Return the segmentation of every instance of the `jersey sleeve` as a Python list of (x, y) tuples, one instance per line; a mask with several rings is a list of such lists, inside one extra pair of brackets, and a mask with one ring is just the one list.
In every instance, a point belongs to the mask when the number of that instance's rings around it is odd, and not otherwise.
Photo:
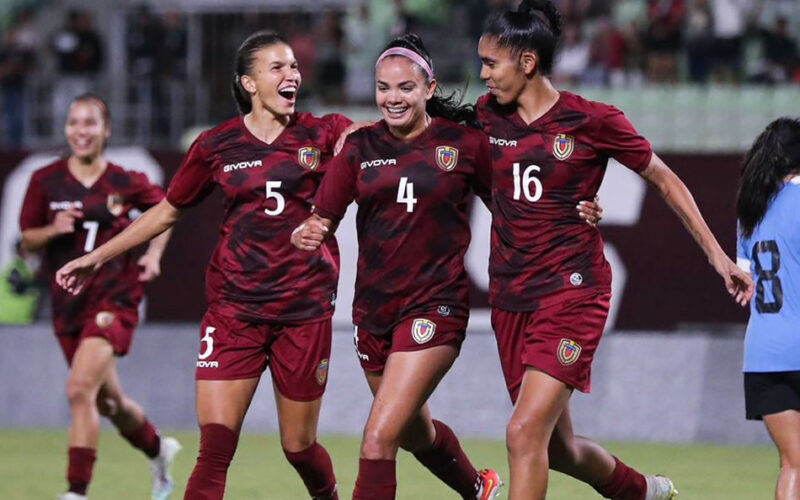
[(595, 142), (595, 147), (607, 156), (615, 159), (627, 167), (637, 172), (641, 172), (649, 165), (653, 152), (650, 142), (638, 133), (622, 111), (612, 106), (607, 106), (605, 112), (601, 114)]
[(133, 183), (132, 202), (138, 210), (145, 211), (160, 202), (164, 197), (164, 190), (159, 186), (151, 183), (144, 173), (135, 172), (131, 173)]
[(335, 143), (346, 128), (354, 122), (347, 117), (341, 114), (336, 113), (332, 113), (323, 116), (321, 119), (331, 127), (333, 138), (333, 143)]
[(738, 267), (747, 272), (750, 272), (751, 266), (751, 259), (747, 247), (747, 242), (743, 237), (738, 223), (737, 226), (737, 237), (736, 262)]
[(327, 170), (316, 193), (313, 211), (323, 217), (331, 219), (340, 220), (344, 215), (348, 206), (355, 198), (357, 194), (356, 148), (349, 141), (344, 147), (340, 154), (330, 160), (327, 166)]
[(23, 203), (20, 216), (20, 228), (23, 232), (28, 229), (41, 227), (47, 225), (47, 202), (45, 193), (38, 176), (35, 174), (31, 178)]
[(479, 141), (479, 145), (476, 153), (475, 166), (475, 172), (472, 184), (474, 192), (483, 202), (489, 208), (491, 201), (492, 163), (492, 156), (491, 147), (487, 135), (483, 133), (477, 133), (476, 135)]
[(202, 147), (202, 141), (207, 135), (202, 133), (192, 145), (171, 182), (165, 198), (175, 207), (180, 208), (194, 206), (207, 196), (213, 189), (213, 157)]

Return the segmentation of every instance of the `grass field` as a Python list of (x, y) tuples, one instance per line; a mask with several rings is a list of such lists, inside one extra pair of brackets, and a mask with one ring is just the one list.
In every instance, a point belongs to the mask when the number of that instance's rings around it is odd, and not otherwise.
[[(681, 491), (680, 500), (768, 500), (772, 498), (777, 464), (776, 452), (771, 447), (730, 447), (699, 445), (667, 445), (607, 443), (608, 448), (627, 462), (645, 472), (656, 472), (669, 475)], [(0, 500), (52, 499), (65, 488), (64, 474), (66, 467), (66, 430), (1, 430), (0, 435)], [(282, 455), (277, 437), (247, 434), (242, 438), (228, 477), (227, 500), (302, 500), (308, 498), (299, 479)], [(103, 432), (90, 495), (91, 500), (143, 500), (149, 498), (149, 469), (143, 455), (132, 449), (113, 432)], [(405, 453), (398, 460), (398, 500), (454, 499), (458, 498)], [(320, 440), (330, 450), (336, 469), (342, 499), (350, 499), (357, 469), (358, 438), (326, 436)], [(491, 466), (498, 469), (503, 477), (508, 477), (504, 444), (500, 442), (465, 440), (464, 445), (477, 467)], [(198, 433), (176, 433), (185, 448), (178, 456), (174, 471), (177, 487), (173, 498), (180, 499), (197, 454)], [(576, 500), (601, 498), (592, 489), (560, 474), (552, 473), (548, 500)]]

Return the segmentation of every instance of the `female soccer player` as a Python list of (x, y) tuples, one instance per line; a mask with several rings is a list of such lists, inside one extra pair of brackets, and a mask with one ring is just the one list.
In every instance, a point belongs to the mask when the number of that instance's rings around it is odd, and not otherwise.
[(497, 497), (501, 483), (496, 472), (475, 470), (450, 427), (432, 418), (426, 401), (455, 360), (463, 342), (469, 313), (467, 276), (463, 261), (470, 239), (468, 206), (474, 192), (487, 199), (491, 160), (488, 139), (478, 130), (457, 124), (475, 113), (440, 95), (429, 55), (418, 37), (408, 34), (390, 43), (376, 64), (376, 100), (384, 119), (349, 136), (341, 153), (332, 160), (315, 199), (315, 213), (296, 230), (292, 240), (297, 247), (311, 252), (323, 246), (353, 200), (360, 204), (357, 216), (359, 252), (353, 315), (357, 353), (375, 399), (364, 431), (359, 470), (353, 498), (360, 500), (388, 500), (396, 497), (395, 457), (399, 446), (413, 453), (418, 460), (465, 499), (492, 499)]
[[(143, 295), (142, 282), (152, 280), (160, 274), (160, 260), (169, 237), (168, 232), (153, 240), (138, 262), (132, 253), (121, 253), (87, 283), (83, 294), (77, 297), (67, 293), (52, 279), (51, 287), (54, 330), (70, 368), (67, 390), (71, 413), (67, 474), (69, 491), (59, 497), (63, 500), (84, 500), (92, 475), (100, 433), (100, 415), (108, 417), (124, 438), (150, 458), (153, 477), (152, 498), (158, 500), (168, 498), (173, 488), (169, 468), (180, 446), (175, 439), (160, 436), (139, 405), (124, 393), (116, 370), (116, 357), (125, 355), (130, 349), (138, 319), (137, 307)], [(107, 241), (131, 224), (129, 214), (132, 209), (146, 210), (165, 197), (160, 187), (151, 184), (143, 174), (125, 170), (106, 161), (103, 152), (111, 131), (110, 115), (106, 103), (97, 96), (87, 94), (76, 97), (70, 105), (65, 130), (71, 154), (35, 172), (30, 182), (21, 213), (22, 244), (29, 251), (43, 250), (45, 265), (51, 271)]]
[(135, 222), (126, 232), (84, 257), (68, 264), (57, 273), (60, 284), (76, 292), (89, 274), (111, 258), (175, 225), (183, 211), (199, 202), (218, 186), (225, 196), (225, 216), (219, 243), (209, 265), (206, 279), (209, 307), (201, 325), (201, 341), (197, 364), (197, 409), (201, 435), (200, 452), (184, 496), (188, 500), (223, 498), (227, 471), (236, 448), (242, 423), (263, 371), (269, 366), (273, 379), (283, 451), (303, 480), (311, 497), (318, 499), (337, 499), (335, 476), (329, 454), (316, 440), (321, 398), (326, 387), (331, 345), (331, 320), (338, 276), (338, 248), (334, 239), (326, 242), (319, 253), (309, 254), (287, 246), (292, 230), (305, 219), (338, 135), (352, 122), (339, 114), (319, 118), (294, 111), (301, 77), (292, 49), (281, 36), (271, 32), (257, 32), (245, 40), (237, 52), (232, 91), (242, 114), (198, 136), (170, 185), (165, 199)]
[(743, 304), (753, 292), (752, 281), (725, 254), (704, 221), (684, 183), (653, 153), (650, 145), (616, 108), (555, 89), (548, 78), (561, 31), (561, 17), (550, 0), (523, 0), (517, 11), (498, 14), (488, 20), (479, 43), (482, 77), (490, 91), (477, 102), (478, 115), (493, 143), (493, 214), (490, 268), (490, 299), (493, 309), (492, 319), (507, 385), (515, 408), (507, 428), (512, 500), (545, 498), (549, 466), (588, 483), (606, 498), (625, 500), (671, 499), (676, 493), (669, 478), (643, 475), (625, 465), (597, 444), (573, 434), (569, 406), (572, 390), (590, 391), (590, 367), (605, 324), (609, 306), (611, 273), (603, 254), (603, 242), (598, 230), (564, 217), (579, 199), (591, 198), (599, 188), (608, 159), (615, 158), (653, 184), (684, 223), (738, 302)]
[(780, 454), (780, 472), (775, 495), (776, 500), (800, 500), (800, 337), (800, 304), (797, 300), (800, 283), (800, 228), (797, 223), (797, 214), (800, 207), (800, 119), (784, 117), (773, 121), (756, 140), (745, 158), (736, 207), (739, 221), (738, 260), (740, 266), (750, 272), (756, 284), (755, 300), (751, 301), (751, 313), (745, 340), (744, 381), (747, 420), (763, 420)]

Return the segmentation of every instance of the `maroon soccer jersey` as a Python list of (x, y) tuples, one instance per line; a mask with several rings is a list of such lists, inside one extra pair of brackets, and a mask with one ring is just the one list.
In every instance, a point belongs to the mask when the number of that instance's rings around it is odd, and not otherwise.
[(224, 221), (220, 231), (220, 240), (207, 269), (206, 290), (210, 309), (246, 321), (308, 322), (324, 319), (332, 314), (338, 277), (339, 253), (335, 239), (328, 241), (319, 252), (310, 253), (297, 250), (290, 242), (291, 232), (309, 215), (312, 200), (323, 176), (337, 137), (352, 122), (342, 115), (328, 115), (320, 119), (306, 113), (294, 114), (289, 125), (270, 145), (250, 134), (242, 117), (234, 118), (200, 135), (191, 148), (168, 188), (167, 199), (172, 205), (182, 208), (196, 204), (218, 186), (224, 194)]
[(21, 212), (20, 225), (22, 230), (46, 226), (53, 221), (57, 212), (72, 208), (80, 210), (84, 217), (75, 220), (75, 232), (57, 237), (46, 246), (44, 258), (45, 269), (52, 274), (51, 289), (54, 321), (56, 334), (69, 335), (79, 332), (89, 315), (96, 313), (98, 305), (105, 304), (123, 308), (136, 308), (142, 296), (142, 286), (138, 279), (138, 267), (132, 254), (126, 253), (108, 262), (94, 275), (81, 293), (76, 297), (63, 290), (55, 281), (55, 271), (71, 260), (77, 258), (109, 240), (131, 224), (129, 213), (134, 208), (145, 211), (165, 197), (162, 189), (150, 183), (144, 174), (130, 171), (109, 163), (106, 170), (92, 186), (87, 188), (70, 173), (66, 160), (60, 160), (35, 172), (31, 179)]
[(639, 173), (648, 166), (652, 154), (650, 143), (639, 135), (621, 111), (611, 106), (587, 100), (563, 90), (554, 106), (533, 123), (526, 124), (514, 108), (501, 107), (491, 95), (484, 95), (478, 101), (476, 110), (493, 147), (492, 204), (493, 215), (490, 266), (490, 301), (493, 306), (512, 311), (530, 311), (559, 300), (562, 292), (584, 293), (587, 289), (610, 290), (611, 272), (603, 253), (603, 243), (600, 233), (577, 216), (575, 208), (579, 201), (592, 199), (600, 187), (609, 157)]
[(358, 203), (357, 224), (359, 251), (353, 310), (353, 322), (373, 334), (383, 335), (398, 321), (410, 314), (436, 310), (443, 316), (468, 317), (468, 281), (463, 261), (470, 239), (468, 207), (474, 192), (487, 197), (491, 174), (490, 148), (486, 136), (481, 132), (436, 117), (422, 135), (407, 143), (393, 136), (384, 121), (350, 135), (342, 152), (332, 160), (315, 200), (316, 210), (321, 216), (338, 220), (342, 218), (348, 205), (354, 200)]

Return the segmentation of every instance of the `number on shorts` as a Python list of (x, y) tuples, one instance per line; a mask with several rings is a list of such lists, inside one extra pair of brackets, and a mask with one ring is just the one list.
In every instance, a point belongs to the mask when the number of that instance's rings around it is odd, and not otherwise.
[(95, 221), (83, 221), (82, 227), (87, 230), (87, 236), (85, 242), (84, 248), (84, 252), (91, 252), (94, 248), (96, 242), (96, 238), (98, 231), (99, 226), (99, 222)]
[(207, 358), (212, 354), (214, 345), (214, 341), (211, 335), (215, 332), (216, 328), (211, 326), (206, 327), (204, 336), (201, 339), (201, 344), (205, 344), (204, 350), (199, 354), (198, 359), (203, 360)]
[[(772, 240), (756, 242), (753, 247), (752, 254), (752, 259), (755, 264), (756, 288), (756, 308), (759, 313), (776, 313), (781, 310), (783, 303), (783, 294), (781, 281), (777, 275), (780, 267), (780, 252), (776, 241)], [(769, 269), (763, 269), (760, 259), (760, 255), (769, 253), (771, 264)], [(773, 301), (769, 302), (765, 301), (765, 291), (768, 283), (771, 287)]]

